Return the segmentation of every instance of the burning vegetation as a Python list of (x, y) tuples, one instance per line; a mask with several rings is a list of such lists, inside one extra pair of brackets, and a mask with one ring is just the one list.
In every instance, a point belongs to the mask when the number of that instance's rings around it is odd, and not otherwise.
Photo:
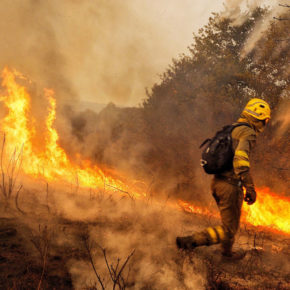
[[(56, 116), (56, 101), (53, 95), (53, 91), (45, 89), (44, 92), (48, 107), (44, 130), (41, 135), (42, 141), (38, 135), (34, 126), (36, 121), (30, 113), (30, 107), (31, 99), (25, 87), (20, 85), (16, 82), (16, 78), (24, 78), (21, 74), (16, 71), (13, 72), (6, 68), (2, 71), (2, 85), (6, 90), (7, 94), (2, 96), (1, 99), (8, 111), (1, 125), (1, 129), (5, 134), (2, 148), (3, 158), (10, 158), (15, 167), (21, 167), (24, 173), (35, 178), (42, 178), (47, 182), (57, 181), (69, 184), (77, 180), (78, 186), (85, 188), (93, 188), (102, 189), (107, 186), (110, 189), (114, 189), (122, 193), (126, 193), (130, 194), (132, 198), (141, 198), (146, 199), (146, 192), (138, 192), (134, 189), (120, 180), (107, 175), (98, 167), (91, 164), (89, 160), (84, 160), (79, 164), (75, 164), (69, 158), (63, 148), (59, 146), (58, 141), (59, 137), (57, 132), (53, 126)], [(272, 193), (267, 189), (258, 189), (258, 194), (259, 198), (257, 203), (250, 207), (245, 207), (244, 221), (250, 224), (258, 226), (263, 226), (290, 234), (290, 227), (288, 221), (288, 208), (290, 200), (288, 197), (279, 195)], [(204, 214), (209, 214), (209, 210), (205, 210), (180, 200), (179, 205), (189, 212)], [(11, 160), (3, 160), (8, 164)], [(11, 151), (13, 154), (11, 158)]]
[(25, 78), (19, 72), (15, 71), (13, 72), (6, 68), (3, 70), (2, 77), (3, 80), (2, 85), (7, 90), (7, 94), (1, 98), (9, 112), (2, 122), (2, 132), (5, 132), (5, 137), (9, 141), (5, 149), (9, 152), (16, 152), (21, 155), (17, 159), (21, 158), (21, 169), (27, 174), (37, 178), (41, 177), (49, 182), (60, 180), (70, 183), (77, 177), (79, 186), (91, 188), (101, 188), (105, 185), (112, 186), (121, 190), (127, 190), (127, 187), (119, 180), (114, 179), (104, 174), (101, 169), (96, 166), (91, 166), (88, 160), (83, 161), (79, 166), (73, 164), (69, 159), (63, 148), (60, 147), (57, 142), (59, 138), (57, 131), (52, 127), (56, 117), (56, 101), (53, 96), (54, 92), (45, 88), (44, 93), (47, 103), (47, 116), (44, 122), (44, 130), (40, 136), (33, 125), (37, 122), (31, 115), (30, 107), (31, 103), (31, 99), (25, 87), (17, 84), (15, 77)]
[[(164, 289), (214, 289), (251, 288), (260, 286), (264, 289), (286, 288), (289, 281), (289, 170), (288, 165), (289, 153), (289, 116), (280, 116), (289, 106), (289, 40), (284, 41), (289, 35), (289, 25), (283, 21), (272, 21), (250, 51), (246, 49), (258, 22), (267, 18), (269, 11), (257, 7), (239, 24), (216, 13), (209, 19), (209, 23), (196, 35), (187, 55), (179, 56), (163, 75), (160, 84), (155, 84), (140, 108), (119, 108), (111, 103), (99, 113), (89, 111), (77, 112), (70, 107), (57, 108), (57, 93), (45, 88), (42, 94), (37, 94), (33, 82), (13, 68), (5, 67), (1, 73), (2, 86), (0, 91), (2, 144), (1, 153), (1, 174), (0, 263), (2, 271), (0, 284), (7, 288), (52, 288), (103, 289), (107, 288)], [(255, 165), (253, 172), (257, 186), (257, 201), (253, 206), (243, 206), (242, 224), (236, 245), (249, 249), (246, 258), (236, 264), (224, 264), (213, 249), (202, 248), (188, 255), (176, 251), (173, 238), (180, 233), (189, 233), (202, 227), (218, 223), (218, 214), (209, 194), (208, 179), (200, 177), (198, 146), (202, 140), (223, 125), (236, 119), (242, 107), (251, 96), (261, 96), (270, 103), (274, 110), (274, 120), (260, 140), (254, 155)], [(41, 112), (41, 116), (34, 116), (35, 108)]]

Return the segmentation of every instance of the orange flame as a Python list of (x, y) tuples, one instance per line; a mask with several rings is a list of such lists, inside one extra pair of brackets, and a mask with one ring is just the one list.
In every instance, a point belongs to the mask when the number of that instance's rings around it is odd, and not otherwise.
[[(260, 189), (256, 189), (257, 193), (257, 200), (253, 205), (249, 206), (244, 203), (242, 217), (242, 222), (255, 226), (258, 226), (270, 230), (287, 234), (290, 234), (290, 226), (289, 222), (290, 214), (289, 215), (290, 198), (283, 195), (278, 195), (272, 192), (267, 188)], [(215, 211), (210, 211), (209, 209), (195, 206), (193, 204), (180, 200), (179, 199), (179, 204), (182, 209), (187, 212), (192, 213), (205, 215), (209, 216), (218, 217), (218, 213)]]
[[(31, 115), (31, 101), (29, 93), (25, 87), (17, 83), (16, 79), (25, 79), (20, 73), (5, 68), (2, 73), (2, 86), (6, 89), (7, 95), (0, 96), (0, 100), (7, 109), (7, 113), (4, 119), (0, 124), (1, 129), (6, 135), (8, 142), (7, 149), (10, 153), (22, 147), (22, 170), (27, 174), (36, 178), (43, 177), (48, 181), (56, 180), (63, 181), (73, 181), (77, 175), (79, 186), (93, 188), (103, 188), (105, 184), (112, 188), (125, 192), (130, 191), (130, 195), (136, 198), (142, 198), (147, 194), (129, 190), (129, 186), (120, 180), (106, 175), (100, 168), (91, 165), (90, 161), (83, 161), (81, 165), (77, 165), (70, 161), (66, 153), (58, 144), (59, 137), (57, 131), (52, 127), (56, 118), (56, 101), (54, 97), (54, 91), (45, 89), (44, 94), (48, 103), (48, 112), (45, 124), (43, 147), (41, 151), (33, 140), (37, 139), (37, 131), (35, 127), (36, 122)], [(255, 204), (251, 206), (244, 205), (242, 220), (245, 222), (255, 226), (262, 226), (272, 230), (277, 230), (290, 235), (289, 216), (289, 211), (290, 199), (284, 196), (282, 197), (270, 192), (270, 189), (257, 189), (258, 198)], [(213, 213), (208, 209), (196, 206), (187, 202), (179, 200), (179, 206), (188, 212), (200, 214), (209, 216), (218, 217), (217, 212)]]
[(290, 199), (284, 195), (278, 195), (271, 192), (269, 188), (262, 188), (257, 190), (257, 200), (253, 205), (249, 206), (245, 205), (243, 208), (243, 212), (242, 221), (246, 222), (255, 226), (267, 227), (275, 230), (290, 234), (290, 225), (289, 220), (290, 216), (289, 209), (290, 203)]
[[(78, 182), (80, 187), (103, 188), (105, 184), (123, 191), (128, 191), (128, 187), (120, 180), (105, 175), (101, 169), (96, 166), (91, 166), (90, 161), (85, 161), (79, 166), (72, 163), (63, 149), (58, 144), (58, 132), (53, 128), (53, 124), (56, 118), (56, 101), (54, 97), (54, 91), (45, 89), (44, 94), (47, 99), (49, 105), (48, 114), (45, 125), (45, 134), (44, 147), (41, 152), (34, 146), (33, 139), (37, 133), (34, 125), (36, 121), (30, 115), (30, 96), (25, 87), (16, 82), (16, 78), (24, 78), (20, 73), (5, 68), (2, 73), (2, 86), (7, 90), (7, 95), (1, 96), (0, 99), (9, 111), (1, 124), (1, 128), (9, 141), (7, 145), (7, 150), (11, 152), (23, 146), (23, 156), (22, 169), (25, 173), (35, 177), (44, 177), (47, 181), (56, 180), (73, 181), (77, 175)], [(133, 196), (139, 197), (140, 193), (130, 191)]]

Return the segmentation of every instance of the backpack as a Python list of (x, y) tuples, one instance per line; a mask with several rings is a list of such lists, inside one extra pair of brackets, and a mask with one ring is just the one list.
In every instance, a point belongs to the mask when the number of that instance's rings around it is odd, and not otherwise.
[(228, 170), (232, 169), (233, 165), (233, 161), (234, 153), (232, 147), (232, 139), (231, 134), (234, 128), (241, 126), (246, 126), (250, 127), (249, 123), (244, 123), (236, 123), (232, 125), (224, 126), (222, 130), (217, 132), (215, 136), (211, 139), (207, 139), (200, 145), (200, 149), (208, 143), (209, 143), (205, 148), (202, 153), (202, 157), (200, 165), (201, 165), (207, 174), (219, 174)]

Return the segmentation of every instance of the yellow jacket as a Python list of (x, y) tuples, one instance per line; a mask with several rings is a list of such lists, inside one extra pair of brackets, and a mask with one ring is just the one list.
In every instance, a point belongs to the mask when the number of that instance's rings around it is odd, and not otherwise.
[(261, 121), (257, 120), (253, 117), (242, 114), (238, 121), (239, 123), (244, 122), (249, 124), (249, 126), (239, 126), (235, 128), (232, 132), (233, 148), (234, 153), (233, 164), (233, 169), (229, 171), (225, 172), (220, 175), (224, 176), (229, 177), (237, 179), (241, 179), (241, 175), (244, 173), (249, 173), (250, 167), (250, 155), (253, 148), (255, 146), (257, 134), (263, 131), (263, 127)]

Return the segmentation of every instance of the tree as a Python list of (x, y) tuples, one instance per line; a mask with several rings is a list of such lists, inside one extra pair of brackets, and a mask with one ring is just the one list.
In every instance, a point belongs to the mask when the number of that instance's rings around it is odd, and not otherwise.
[(194, 42), (189, 48), (189, 55), (181, 55), (178, 59), (174, 59), (172, 64), (162, 76), (160, 84), (155, 84), (144, 103), (144, 114), (147, 126), (147, 134), (152, 146), (147, 155), (147, 161), (166, 187), (168, 180), (175, 182), (174, 192), (179, 190), (193, 192), (199, 190), (194, 176), (199, 163), (200, 155), (198, 147), (202, 140), (211, 135), (223, 125), (232, 122), (238, 115), (249, 98), (256, 96), (264, 98), (275, 108), (279, 105), (289, 87), (289, 74), (287, 69), (289, 61), (289, 43), (280, 46), (275, 39), (289, 35), (289, 30), (284, 23), (273, 23), (249, 54), (242, 58), (240, 53), (258, 22), (268, 14), (266, 9), (257, 8), (242, 25), (234, 26), (230, 19), (223, 18), (218, 14), (213, 14), (205, 28), (200, 29), (198, 35), (194, 35)]

